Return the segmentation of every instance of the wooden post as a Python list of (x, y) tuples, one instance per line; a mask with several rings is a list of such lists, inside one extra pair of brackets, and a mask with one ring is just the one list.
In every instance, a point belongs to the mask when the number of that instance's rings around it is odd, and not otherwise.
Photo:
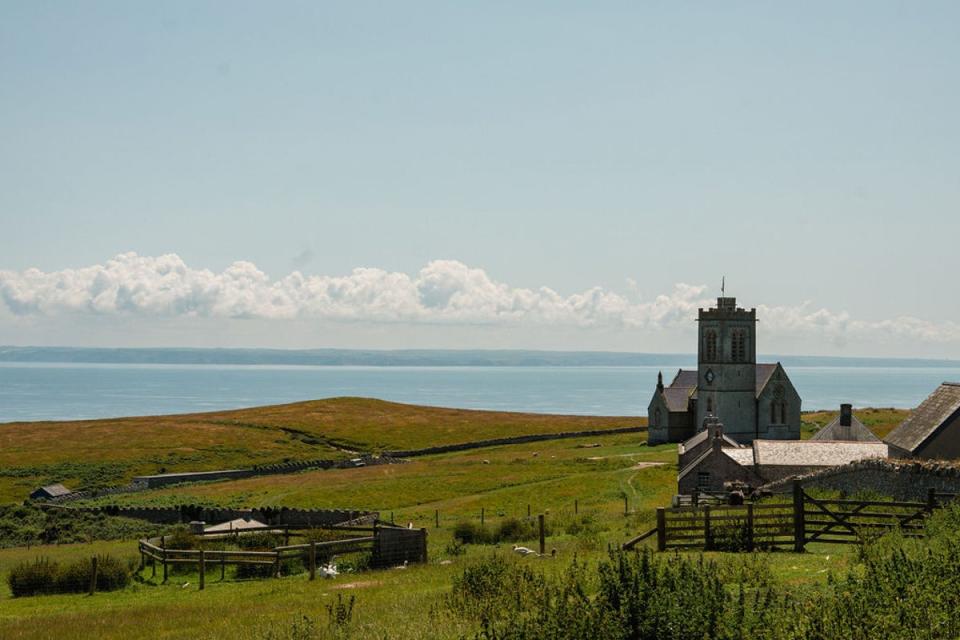
[(428, 533), (426, 528), (421, 528), (421, 560), (424, 564), (428, 561), (427, 542), (427, 537)]
[(221, 554), (220, 559), (221, 557), (221, 564), (220, 562), (221, 568), (221, 582), (225, 580), (225, 572), (226, 558), (226, 554)]
[(705, 550), (712, 550), (713, 546), (713, 538), (711, 526), (711, 509), (710, 505), (705, 505), (703, 509), (704, 517), (704, 528)]
[(163, 583), (167, 583), (168, 578), (167, 551), (165, 545), (165, 536), (161, 536), (162, 553), (163, 573)]
[(96, 590), (96, 585), (98, 573), (98, 558), (94, 555), (91, 559), (91, 574), (89, 588), (89, 595), (93, 596)]
[(527, 517), (530, 518), (531, 516), (531, 506), (528, 502), (527, 509)]
[(624, 498), (624, 515), (628, 517), (629, 513), (628, 497), (625, 493)]
[(391, 510), (390, 519), (391, 524), (395, 524), (394, 516), (394, 512), (392, 511)]
[(142, 547), (141, 545), (140, 550), (140, 560), (141, 558), (140, 566), (140, 570), (141, 574), (144, 570), (146, 565), (146, 557)]
[(480, 516), (481, 526), (484, 526), (485, 522), (485, 510), (482, 506)]
[(578, 513), (578, 499), (575, 499), (574, 505), (575, 509), (574, 510), (576, 516)]
[(666, 523), (665, 508), (657, 508), (656, 514), (657, 528), (657, 547), (658, 551), (665, 551), (666, 547)]
[(206, 569), (205, 554), (205, 550), (201, 549), (200, 551), (199, 572), (199, 590), (204, 590), (205, 586), (205, 577)]
[(545, 518), (544, 514), (538, 514), (539, 534), (539, 551), (541, 556), (545, 555)]
[(284, 528), (285, 538), (285, 543), (284, 541), (285, 546), (289, 546), (290, 537), (289, 526), (288, 526)]
[(311, 541), (310, 545), (309, 554), (309, 580), (313, 581), (316, 577), (316, 541)]
[(281, 563), (280, 552), (276, 550), (275, 554), (274, 565), (274, 578), (281, 578)]
[(155, 578), (156, 576), (156, 562), (155, 558), (151, 555), (151, 563), (152, 573), (151, 578)]
[(927, 504), (926, 509), (928, 513), (932, 513), (937, 506), (936, 497), (936, 490), (934, 487), (930, 487), (928, 490)]
[(439, 510), (435, 510), (435, 528), (439, 528), (440, 527), (439, 520)]
[(747, 539), (746, 544), (748, 551), (753, 551), (754, 547), (754, 520), (753, 503), (749, 503), (746, 505), (747, 511), (746, 534)]
[(804, 494), (801, 483), (796, 480), (793, 483), (793, 499), (794, 521), (794, 548), (795, 552), (803, 552), (805, 548), (805, 517), (804, 513), (805, 503)]
[(691, 503), (693, 507), (699, 507), (699, 489), (695, 488), (692, 492), (691, 497)]

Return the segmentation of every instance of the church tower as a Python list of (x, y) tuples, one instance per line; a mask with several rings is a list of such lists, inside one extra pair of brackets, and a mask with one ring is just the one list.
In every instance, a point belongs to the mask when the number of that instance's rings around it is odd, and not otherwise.
[(736, 306), (736, 297), (719, 297), (716, 308), (699, 309), (698, 317), (699, 329), (697, 408), (696, 421), (697, 429), (701, 428), (707, 415), (717, 416), (724, 425), (726, 433), (739, 442), (750, 442), (758, 435), (756, 361), (756, 309), (745, 310)]

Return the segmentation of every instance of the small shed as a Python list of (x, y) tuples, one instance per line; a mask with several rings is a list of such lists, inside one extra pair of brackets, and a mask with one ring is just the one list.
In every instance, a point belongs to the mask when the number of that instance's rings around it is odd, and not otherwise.
[(909, 415), (907, 419), (891, 432), (886, 439), (891, 448), (891, 456), (906, 458), (921, 458), (950, 460), (960, 458), (960, 382), (944, 382)]
[(73, 492), (62, 484), (58, 483), (41, 487), (33, 491), (29, 497), (34, 500), (48, 500), (68, 495)]

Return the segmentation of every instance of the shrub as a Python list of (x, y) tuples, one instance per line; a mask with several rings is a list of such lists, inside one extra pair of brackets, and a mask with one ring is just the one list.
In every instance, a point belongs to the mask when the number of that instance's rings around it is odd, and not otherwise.
[(271, 550), (284, 544), (284, 536), (266, 531), (238, 535), (236, 541), (238, 548), (245, 550)]
[(485, 527), (470, 521), (460, 521), (455, 526), (453, 534), (454, 539), (458, 540), (464, 544), (486, 544), (492, 542), (492, 537), (489, 530)]
[[(64, 567), (55, 562), (42, 558), (30, 563), (24, 563), (14, 568), (7, 577), (12, 595), (16, 597), (55, 593), (82, 593), (89, 589), (91, 579), (92, 565), (88, 559), (78, 560)], [(98, 557), (96, 591), (111, 591), (123, 588), (129, 584), (132, 571), (130, 564), (108, 555)]]
[(168, 549), (180, 550), (199, 549), (201, 544), (199, 539), (185, 527), (177, 527), (164, 537), (164, 546)]

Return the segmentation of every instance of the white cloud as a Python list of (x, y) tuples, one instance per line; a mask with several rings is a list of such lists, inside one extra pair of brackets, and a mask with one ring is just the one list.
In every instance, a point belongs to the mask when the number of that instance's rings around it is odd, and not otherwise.
[[(646, 301), (597, 287), (565, 297), (549, 287), (519, 288), (491, 279), (485, 271), (453, 260), (433, 260), (414, 275), (362, 267), (342, 276), (309, 276), (296, 271), (280, 279), (271, 279), (250, 262), (236, 262), (220, 273), (188, 267), (175, 253), (151, 258), (126, 252), (100, 265), (51, 272), (29, 269), (21, 272), (0, 271), (0, 298), (12, 313), (23, 316), (53, 316), (71, 314), (171, 317), (286, 319), (423, 323), (597, 326), (650, 329), (689, 328), (698, 308), (710, 305), (705, 286), (678, 283), (671, 292)], [(808, 303), (793, 307), (758, 307), (767, 333), (836, 339), (892, 337), (931, 342), (960, 342), (960, 325), (949, 322), (938, 323), (907, 317), (877, 322), (856, 321), (846, 313), (814, 308)]]

